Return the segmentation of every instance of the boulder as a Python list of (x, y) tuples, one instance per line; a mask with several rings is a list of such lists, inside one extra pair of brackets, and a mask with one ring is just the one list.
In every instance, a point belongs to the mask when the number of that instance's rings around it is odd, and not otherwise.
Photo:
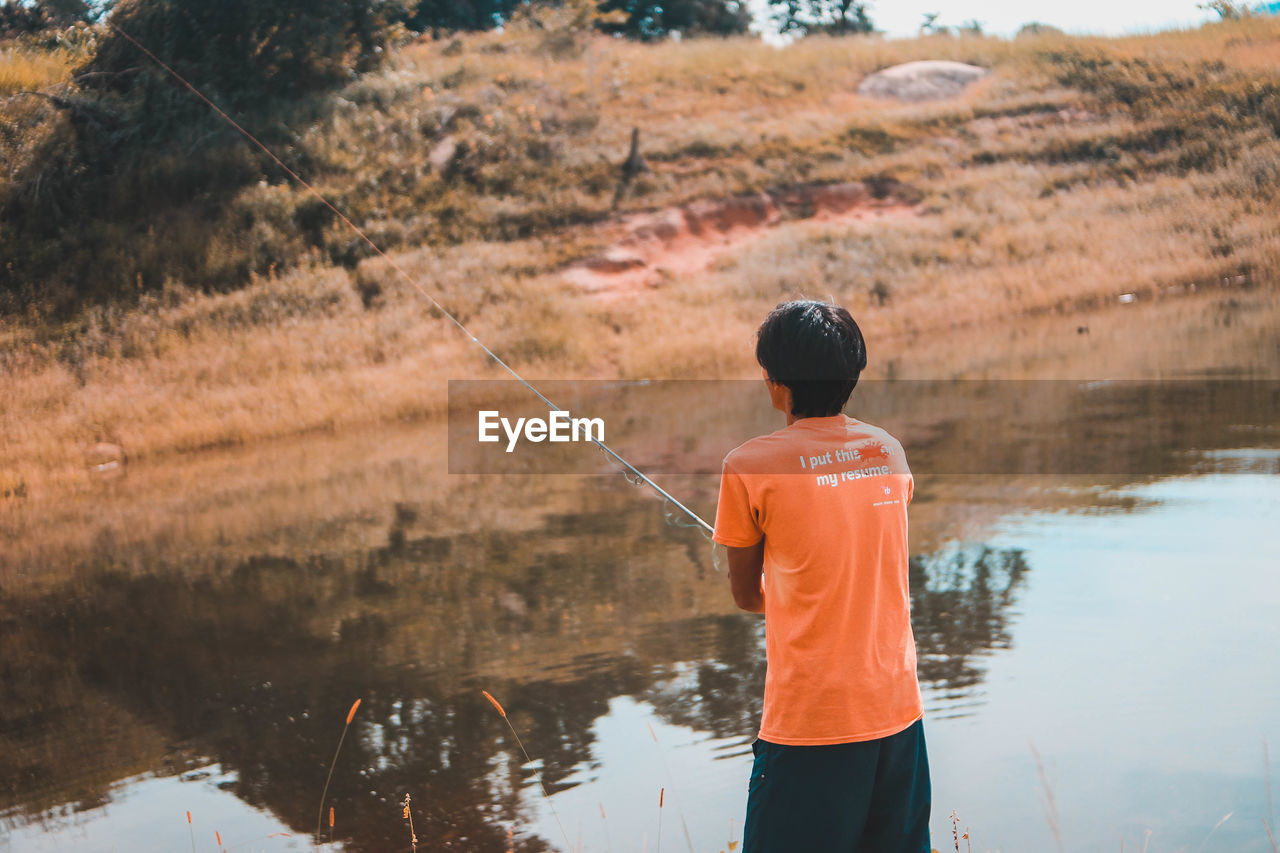
[(913, 102), (944, 99), (957, 96), (970, 85), (988, 74), (989, 70), (981, 67), (953, 61), (928, 60), (905, 63), (878, 71), (864, 79), (858, 88), (858, 93), (864, 96)]

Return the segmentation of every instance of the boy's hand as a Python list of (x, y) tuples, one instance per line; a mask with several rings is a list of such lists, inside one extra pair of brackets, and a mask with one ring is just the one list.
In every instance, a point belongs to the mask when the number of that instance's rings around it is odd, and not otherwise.
[(727, 547), (730, 585), (734, 601), (739, 608), (749, 612), (762, 613), (766, 610), (762, 585), (764, 538), (750, 547)]

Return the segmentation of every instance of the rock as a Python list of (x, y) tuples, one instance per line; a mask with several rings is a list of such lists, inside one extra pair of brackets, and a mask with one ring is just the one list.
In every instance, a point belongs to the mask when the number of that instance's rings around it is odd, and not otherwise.
[(447, 136), (432, 148), (428, 156), (429, 162), (436, 173), (443, 171), (451, 162), (457, 150), (457, 143), (452, 136)]
[(91, 472), (104, 476), (117, 476), (122, 473), (127, 462), (127, 456), (124, 449), (120, 444), (104, 441), (95, 444), (85, 450), (86, 463)]
[(989, 70), (977, 66), (951, 61), (930, 60), (910, 62), (884, 69), (869, 76), (858, 86), (858, 93), (864, 96), (914, 102), (944, 99), (957, 96), (973, 83), (989, 74)]
[(503, 591), (497, 597), (497, 602), (506, 612), (515, 617), (520, 618), (527, 616), (528, 612), (528, 605), (525, 599), (520, 595), (511, 591)]

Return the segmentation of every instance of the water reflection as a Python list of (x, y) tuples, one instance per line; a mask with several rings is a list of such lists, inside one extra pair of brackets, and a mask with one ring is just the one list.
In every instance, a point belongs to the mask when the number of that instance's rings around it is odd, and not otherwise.
[(1022, 549), (995, 549), (984, 544), (965, 548), (947, 548), (931, 554), (916, 556), (910, 560), (910, 584), (912, 592), (912, 620), (918, 648), (918, 674), (923, 687), (932, 688), (930, 715), (963, 715), (971, 712), (972, 695), (985, 675), (978, 659), (996, 650), (1012, 646), (1011, 624), (1017, 594), (1030, 570)]
[[(715, 754), (737, 756), (758, 725), (764, 673), (761, 622), (736, 611), (707, 544), (696, 532), (664, 526), (660, 505), (615, 477), (464, 477), (443, 471), (444, 432), (428, 425), (370, 437), (328, 438), (237, 455), (208, 454), (172, 470), (139, 466), (109, 493), (57, 504), (8, 504), (0, 523), (0, 826), (17, 827), (56, 814), (96, 813), (124, 795), (119, 780), (171, 780), (216, 765), (223, 796), (266, 810), (302, 837), (313, 831), (321, 786), (347, 709), (356, 697), (364, 699), (335, 771), (329, 798), (337, 814), (336, 837), (355, 852), (404, 849), (409, 836), (397, 803), (410, 792), (422, 849), (537, 851), (560, 846), (544, 826), (530, 768), (480, 690), (502, 699), (551, 791), (585, 792), (592, 778), (626, 777), (629, 765), (609, 762), (603, 729), (629, 728), (650, 749), (643, 716), (713, 741)], [(1276, 444), (1275, 398), (1233, 394), (1132, 397), (1131, 386), (1059, 387), (1062, 400), (1023, 422), (974, 421), (982, 400), (946, 409), (947, 419), (918, 425), (908, 447), (919, 476), (912, 512), (912, 608), (929, 715), (997, 729), (1030, 720), (1054, 725), (1049, 711), (1009, 713), (1023, 694), (1006, 692), (1001, 708), (985, 706), (997, 666), (1040, 639), (1034, 671), (1057, 652), (1051, 627), (1021, 624), (1020, 610), (1033, 590), (1070, 573), (1051, 564), (1059, 545), (1036, 551), (971, 532), (1025, 508), (1103, 508), (1119, 516), (1143, 505), (1147, 492), (1104, 490), (1166, 474), (1226, 470), (1276, 474), (1277, 457), (1246, 450)], [(1081, 446), (1081, 421), (1095, 425), (1083, 459), (1106, 480), (936, 477), (937, 460), (964, 458), (981, 470), (1013, 470)], [(940, 764), (939, 788), (977, 787), (1006, 799), (1008, 767), (989, 760), (989, 743), (974, 740), (967, 760)], [(150, 837), (128, 821), (72, 844), (54, 819), (48, 829), (59, 847), (142, 849)], [(715, 477), (666, 483), (705, 516), (715, 504)], [(162, 796), (141, 782), (159, 822), (186, 809), (181, 788)], [(1100, 703), (1083, 681), (1074, 688), (1082, 706)], [(1159, 533), (1129, 547), (1136, 565)], [(976, 786), (970, 777), (989, 766), (992, 780)], [(671, 458), (671, 448), (654, 447), (653, 459)], [(1155, 584), (1128, 595), (1140, 601)]]
[[(179, 773), (212, 756), (235, 781), (226, 785), (247, 804), (271, 810), (297, 833), (311, 832), (321, 784), (346, 709), (356, 696), (364, 699), (329, 792), (350, 850), (390, 849), (406, 839), (395, 803), (411, 792), (418, 835), (440, 849), (505, 850), (509, 828), (522, 826), (530, 769), (479, 690), (500, 696), (553, 793), (593, 757), (593, 726), (616, 696), (630, 696), (651, 704), (662, 719), (719, 737), (750, 738), (758, 725), (764, 673), (761, 622), (734, 610), (705, 543), (695, 532), (656, 527), (653, 506), (610, 484), (587, 497), (599, 510), (546, 513), (540, 530), (522, 533), (423, 534), (431, 520), (407, 502), (388, 507), (385, 541), (352, 553), (261, 554), (231, 562), (85, 568), (68, 585), (4, 604), (6, 702), (0, 702), (0, 761), (4, 808), (13, 824), (69, 799), (88, 809), (107, 801), (110, 782), (146, 770)], [(1018, 554), (985, 550), (922, 556), (911, 561), (923, 677), (930, 685), (964, 693), (981, 680), (974, 659), (1009, 642), (1009, 608), (1025, 567)], [(538, 837), (517, 833), (517, 850), (544, 849)]]

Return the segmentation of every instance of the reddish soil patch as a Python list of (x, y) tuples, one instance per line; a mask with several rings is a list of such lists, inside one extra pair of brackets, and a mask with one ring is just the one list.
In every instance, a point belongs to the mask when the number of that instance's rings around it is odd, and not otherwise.
[(784, 223), (808, 220), (849, 223), (867, 222), (891, 216), (916, 215), (917, 207), (897, 194), (859, 182), (805, 185), (733, 198), (700, 201), (659, 211), (629, 215), (601, 227), (611, 244), (605, 252), (573, 263), (563, 271), (564, 278), (584, 291), (604, 299), (639, 293), (661, 285), (673, 276), (704, 271), (715, 261), (753, 240), (765, 229)]

